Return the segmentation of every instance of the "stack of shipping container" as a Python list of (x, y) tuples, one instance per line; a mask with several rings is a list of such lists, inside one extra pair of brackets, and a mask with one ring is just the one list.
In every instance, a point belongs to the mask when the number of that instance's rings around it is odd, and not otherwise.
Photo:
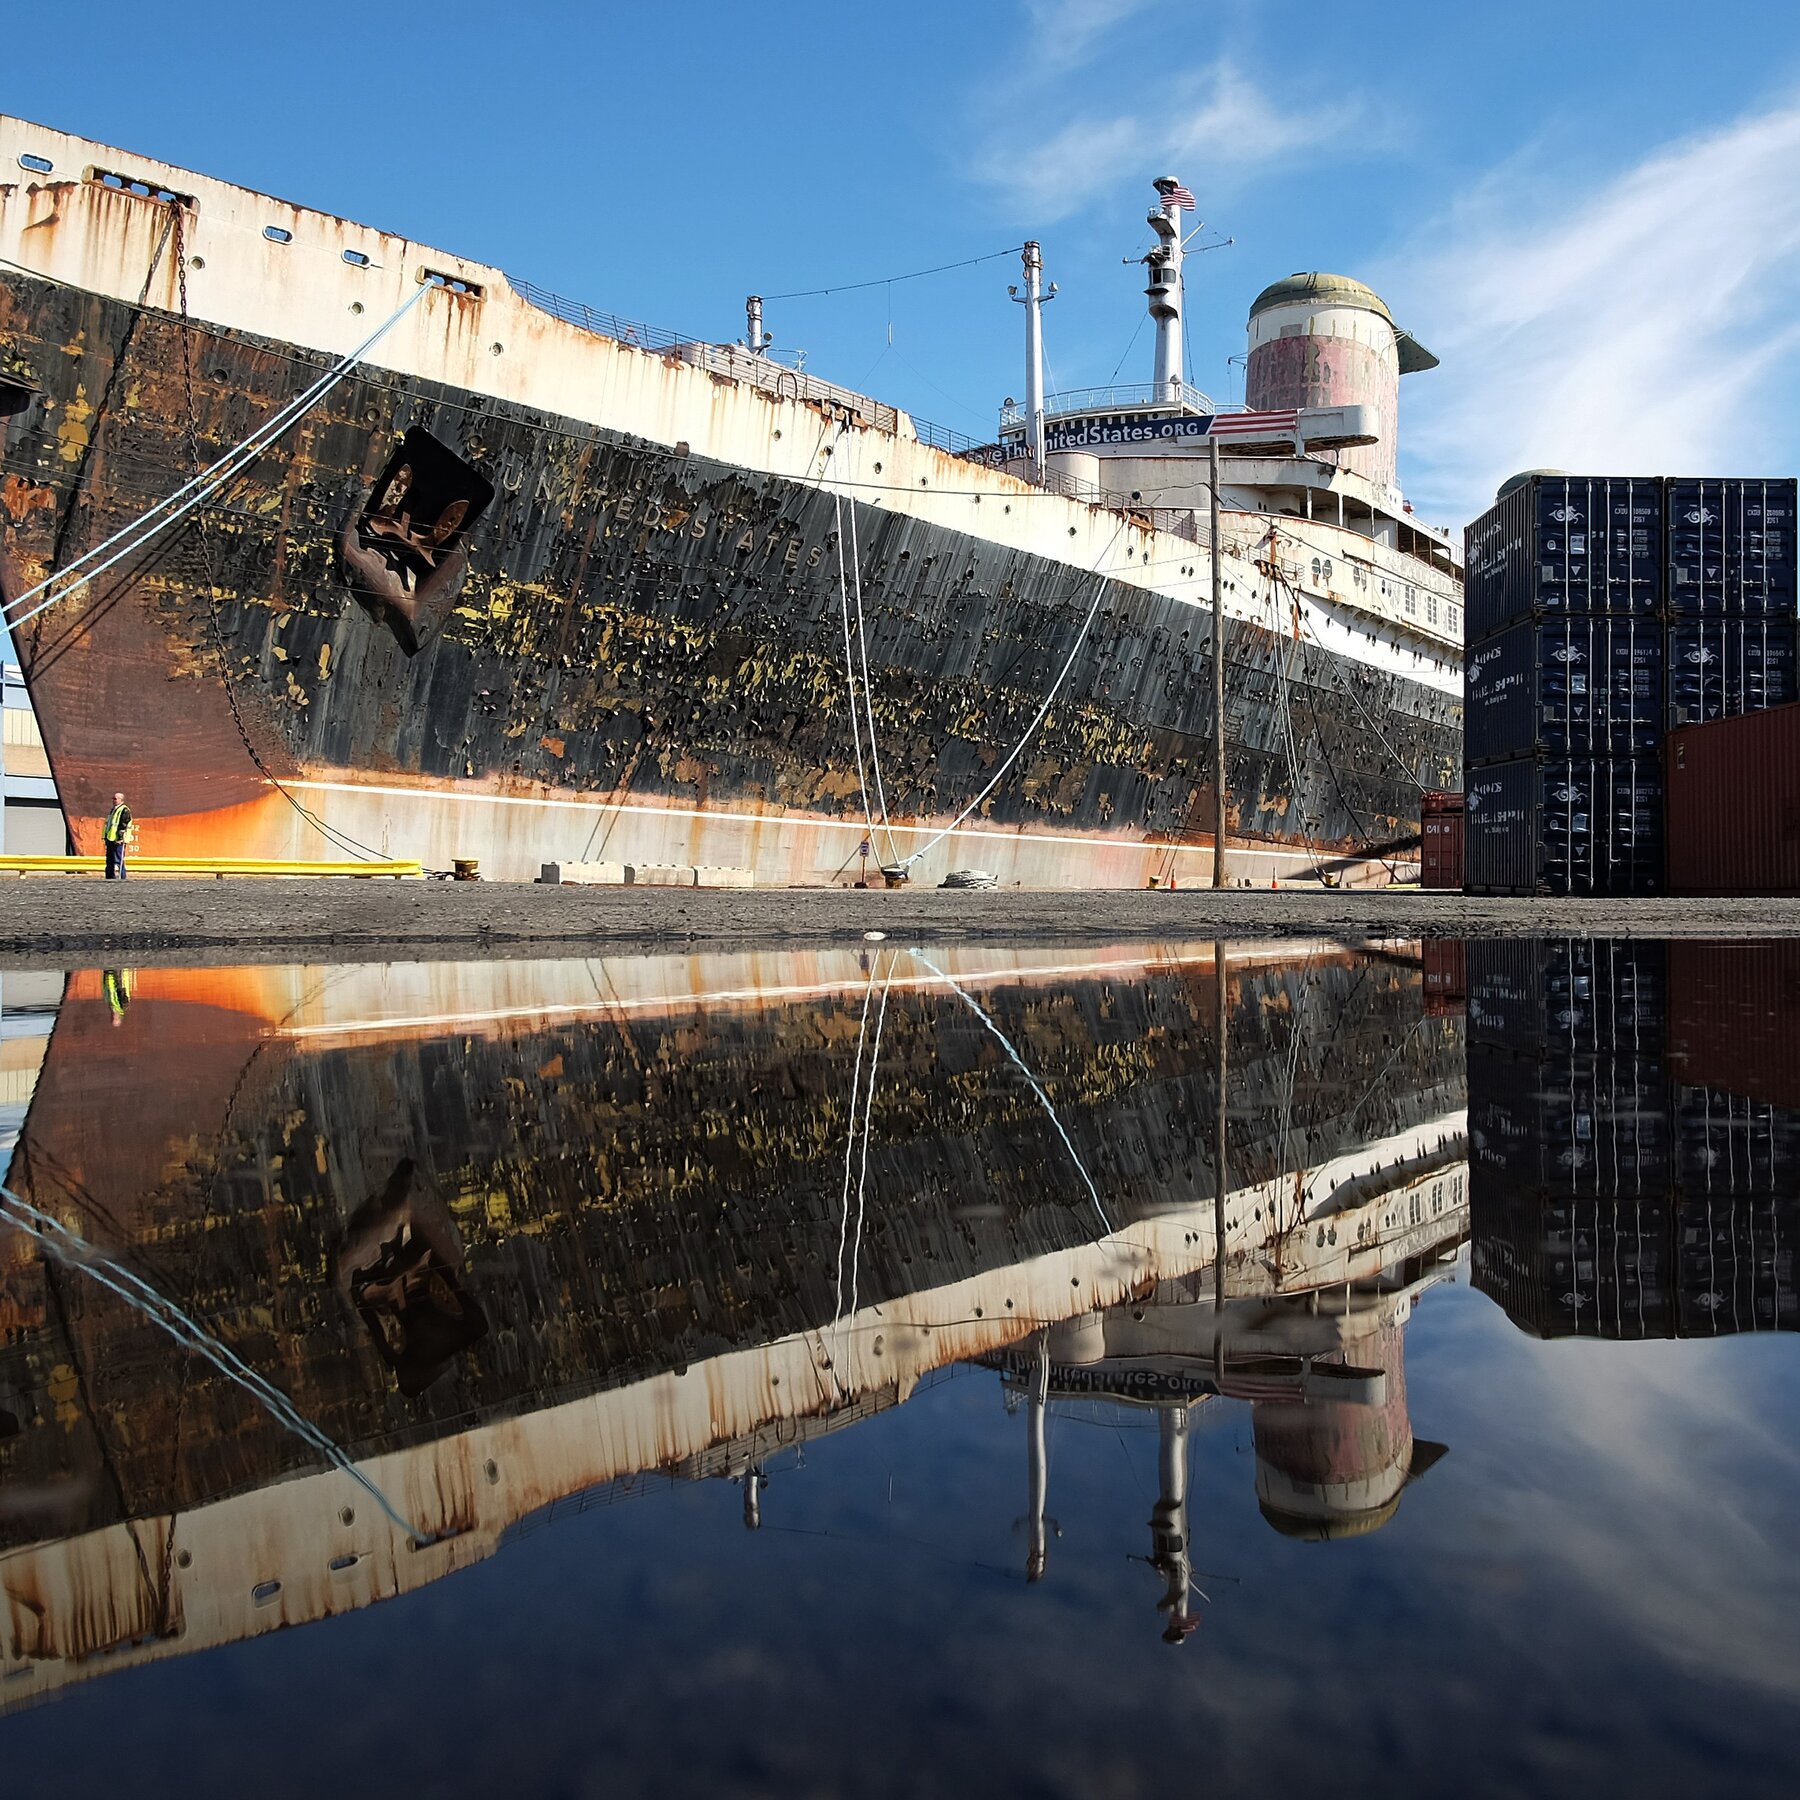
[(1536, 474), (1512, 484), (1466, 536), (1465, 765), (1465, 882), (1476, 893), (1654, 894), (1664, 886), (1662, 749), (1670, 727), (1755, 712), (1796, 699), (1796, 483), (1789, 480), (1676, 480)]
[(1757, 1033), (1792, 1036), (1800, 1014), (1768, 1018), (1774, 995), (1800, 995), (1800, 945), (1787, 940), (1731, 945), (1548, 940), (1471, 942), (1467, 949), (1469, 1109), (1473, 1280), (1523, 1326), (1541, 1335), (1685, 1336), (1800, 1327), (1795, 1258), (1800, 1206), (1784, 1173), (1800, 1159), (1800, 1057), (1790, 1048), (1759, 1054)]

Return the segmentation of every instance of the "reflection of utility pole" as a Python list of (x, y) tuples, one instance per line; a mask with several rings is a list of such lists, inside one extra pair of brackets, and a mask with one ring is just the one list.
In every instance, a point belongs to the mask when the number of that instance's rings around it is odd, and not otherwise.
[(1159, 1454), (1160, 1495), (1152, 1515), (1152, 1565), (1165, 1576), (1166, 1589), (1157, 1610), (1169, 1614), (1162, 1641), (1178, 1645), (1196, 1628), (1200, 1620), (1190, 1610), (1192, 1567), (1186, 1510), (1188, 1419), (1185, 1405), (1163, 1409), (1159, 1416), (1160, 1433)]
[(1050, 1361), (1048, 1330), (1038, 1333), (1037, 1356), (1029, 1402), (1029, 1522), (1030, 1542), (1026, 1571), (1028, 1583), (1042, 1579), (1047, 1563), (1046, 1509), (1048, 1477), (1047, 1468), (1046, 1419)]
[(1214, 939), (1213, 949), (1216, 993), (1215, 1004), (1215, 1050), (1214, 1063), (1215, 1107), (1213, 1154), (1215, 1189), (1214, 1212), (1215, 1241), (1214, 1288), (1215, 1311), (1214, 1330), (1215, 1376), (1222, 1387), (1224, 1364), (1225, 1258), (1227, 1163), (1227, 1039), (1229, 1015), (1224, 942)]
[(1210, 547), (1213, 608), (1212, 675), (1215, 733), (1214, 756), (1214, 780), (1215, 792), (1213, 814), (1214, 842), (1212, 886), (1219, 889), (1225, 885), (1226, 784), (1224, 639), (1225, 631), (1220, 523), (1220, 457), (1218, 437), (1208, 434)]

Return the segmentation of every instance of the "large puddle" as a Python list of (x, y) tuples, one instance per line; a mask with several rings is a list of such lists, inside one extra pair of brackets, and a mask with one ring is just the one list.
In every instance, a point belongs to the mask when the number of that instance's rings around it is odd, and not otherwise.
[(1559, 941), (1487, 944), (1191, 943), (1077, 952), (915, 949), (881, 940), (817, 954), (5, 974), (0, 991), (0, 1756), (19, 1791), (850, 1795), (1351, 1792), (1773, 1791), (1792, 1771), (1800, 1704), (1797, 1399), (1800, 945)]

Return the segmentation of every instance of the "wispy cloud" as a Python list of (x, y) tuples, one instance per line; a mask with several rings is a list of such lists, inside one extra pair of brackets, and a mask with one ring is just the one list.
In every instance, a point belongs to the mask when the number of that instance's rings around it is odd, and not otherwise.
[(1208, 187), (1275, 164), (1299, 151), (1349, 142), (1362, 125), (1362, 110), (1355, 102), (1319, 103), (1301, 98), (1279, 102), (1228, 57), (1159, 78), (1150, 104), (1141, 91), (1119, 110), (1083, 112), (1055, 131), (1026, 140), (1013, 126), (989, 139), (977, 155), (977, 174), (1006, 193), (1035, 220), (1050, 223), (1071, 215), (1136, 172), (1148, 179), (1205, 161)]
[(1039, 70), (1071, 68), (1081, 63), (1091, 48), (1134, 15), (1145, 11), (1153, 0), (1024, 0), (1029, 30), (1029, 59)]
[[(1508, 1527), (1515, 1538), (1538, 1544), (1669, 1658), (1704, 1674), (1790, 1697), (1800, 1692), (1800, 1653), (1790, 1628), (1800, 1585), (1782, 1549), (1779, 1507), (1770, 1497), (1790, 1491), (1800, 1472), (1800, 1457), (1782, 1432), (1768, 1396), (1777, 1379), (1773, 1363), (1741, 1340), (1624, 1346), (1569, 1344), (1525, 1367), (1511, 1401), (1529, 1413), (1547, 1446), (1579, 1446), (1576, 1461), (1556, 1461), (1536, 1479), (1526, 1470), (1508, 1496)], [(1595, 1488), (1573, 1505), (1567, 1481), (1582, 1461)]]
[(1794, 448), (1781, 402), (1800, 367), (1800, 332), (1790, 300), (1800, 279), (1800, 98), (1703, 136), (1663, 146), (1622, 175), (1574, 192), (1540, 157), (1518, 159), (1447, 211), (1429, 248), (1391, 273), (1386, 289), (1406, 323), (1443, 358), (1442, 370), (1408, 385), (1408, 422), (1402, 448), (1412, 487), (1426, 507), (1453, 517), (1470, 517), (1490, 502), (1496, 481), (1523, 467), (1554, 466), (1621, 473), (1690, 471), (1753, 472), (1791, 465)]

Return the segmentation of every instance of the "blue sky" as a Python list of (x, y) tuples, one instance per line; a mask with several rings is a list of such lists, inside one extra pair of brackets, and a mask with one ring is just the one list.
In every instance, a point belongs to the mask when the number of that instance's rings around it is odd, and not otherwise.
[[(1405, 383), (1401, 476), (1425, 517), (1460, 524), (1514, 467), (1542, 463), (1626, 472), (1790, 473), (1797, 463), (1795, 290), (1800, 256), (1800, 9), (1771, 3), (1470, 6), (1402, 0), (1363, 10), (1241, 0), (922, 0), (882, 7), (822, 3), (569, 5), (255, 8), (198, 3), (162, 13), (91, 0), (76, 31), (54, 6), (11, 9), (0, 108), (418, 237), (624, 315), (723, 340), (742, 333), (742, 296), (878, 278), (1040, 239), (1061, 295), (1045, 319), (1053, 382), (1069, 388), (1149, 376), (1139, 270), (1150, 178), (1173, 171), (1197, 192), (1208, 225), (1236, 242), (1191, 264), (1189, 378), (1228, 401), (1240, 398), (1244, 313), (1262, 285), (1296, 268), (1331, 268), (1370, 279), (1445, 366)], [(806, 348), (809, 367), (971, 434), (991, 435), (995, 404), (1020, 388), (1021, 313), (1005, 299), (1017, 266), (1006, 258), (929, 279), (770, 306), (779, 346)]]

